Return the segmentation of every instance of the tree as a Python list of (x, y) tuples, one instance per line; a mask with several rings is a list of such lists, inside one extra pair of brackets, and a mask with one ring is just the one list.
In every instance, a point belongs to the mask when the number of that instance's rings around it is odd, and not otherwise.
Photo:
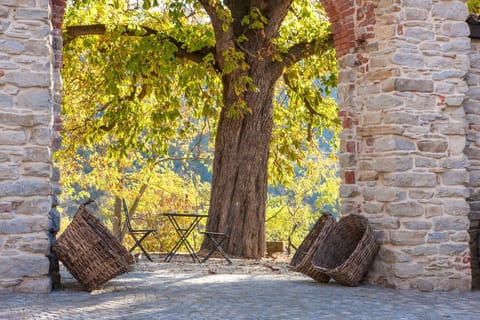
[[(317, 1), (301, 0), (261, 1), (176, 0), (162, 1), (106, 1), (78, 0), (71, 3), (64, 40), (66, 49), (79, 57), (84, 65), (96, 65), (96, 71), (89, 75), (75, 74), (87, 82), (79, 81), (79, 90), (83, 91), (85, 103), (91, 106), (84, 119), (84, 136), (92, 138), (107, 133), (116, 137), (108, 152), (125, 156), (134, 145), (144, 154), (167, 155), (169, 142), (195, 130), (200, 122), (211, 128), (215, 140), (212, 183), (207, 231), (224, 231), (230, 224), (232, 232), (224, 249), (232, 255), (250, 258), (262, 258), (265, 248), (265, 218), (269, 160), (271, 165), (270, 178), (275, 181), (286, 181), (285, 176), (292, 176), (290, 161), (302, 162), (310, 148), (318, 146), (317, 136), (325, 128), (338, 129), (335, 104), (327, 96), (330, 88), (336, 84), (336, 67), (331, 34), (326, 16)], [(97, 83), (94, 87), (85, 88), (84, 83)]]

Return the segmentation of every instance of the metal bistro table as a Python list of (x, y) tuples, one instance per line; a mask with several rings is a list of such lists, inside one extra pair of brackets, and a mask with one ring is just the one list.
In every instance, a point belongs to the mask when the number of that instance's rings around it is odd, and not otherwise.
[[(179, 238), (172, 249), (167, 255), (164, 260), (166, 262), (170, 262), (182, 245), (184, 245), (192, 258), (193, 262), (201, 262), (195, 251), (192, 246), (188, 241), (188, 237), (194, 229), (198, 224), (202, 218), (206, 218), (207, 215), (195, 213), (184, 213), (170, 212), (162, 214), (162, 215), (167, 217), (170, 222), (173, 226)], [(184, 228), (180, 225), (179, 220), (188, 220), (189, 222), (188, 226)]]

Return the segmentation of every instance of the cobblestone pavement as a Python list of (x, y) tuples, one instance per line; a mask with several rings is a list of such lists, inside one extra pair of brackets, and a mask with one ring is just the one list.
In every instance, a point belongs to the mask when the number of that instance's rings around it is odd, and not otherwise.
[(64, 272), (62, 289), (56, 290), (49, 294), (0, 294), (0, 319), (185, 319), (370, 319), (480, 319), (480, 291), (466, 292), (441, 292), (431, 293), (395, 290), (368, 285), (352, 288), (338, 285), (334, 283), (322, 284), (272, 263), (244, 264), (240, 261), (233, 261), (238, 266), (231, 268), (224, 263), (213, 260), (201, 265), (178, 263), (139, 263), (130, 273), (119, 276), (105, 284), (103, 288), (90, 293), (83, 290), (69, 274)]

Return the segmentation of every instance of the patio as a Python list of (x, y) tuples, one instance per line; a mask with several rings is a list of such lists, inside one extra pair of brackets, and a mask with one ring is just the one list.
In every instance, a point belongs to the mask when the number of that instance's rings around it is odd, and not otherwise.
[(475, 319), (478, 315), (478, 303), (480, 299), (480, 291), (464, 292), (442, 292), (426, 293), (413, 290), (409, 291), (395, 290), (368, 285), (361, 285), (355, 288), (341, 286), (334, 283), (322, 284), (288, 269), (286, 259), (267, 259), (260, 261), (233, 260), (233, 265), (228, 266), (223, 259), (211, 259), (207, 264), (192, 264), (189, 256), (183, 256), (170, 263), (164, 263), (158, 256), (154, 257), (154, 263), (142, 260), (129, 272), (107, 282), (102, 289), (88, 293), (63, 269), (63, 287), (48, 294), (16, 294), (0, 295), (0, 319), (208, 319)]

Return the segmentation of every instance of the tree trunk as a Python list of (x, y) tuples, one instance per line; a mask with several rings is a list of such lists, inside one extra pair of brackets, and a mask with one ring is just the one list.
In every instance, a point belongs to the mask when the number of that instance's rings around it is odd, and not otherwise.
[[(246, 102), (251, 111), (240, 118), (232, 118), (227, 115), (228, 109), (238, 97), (234, 93), (233, 87), (239, 75), (223, 76), (224, 106), (220, 116), (215, 144), (212, 186), (207, 230), (217, 232), (229, 232), (229, 237), (222, 246), (226, 252), (233, 256), (260, 259), (265, 255), (265, 216), (267, 195), (268, 157), (273, 124), (273, 103), (274, 85), (280, 74), (278, 68), (272, 68), (267, 62), (250, 61), (249, 75), (258, 89), (254, 92), (248, 91), (242, 97)], [(201, 248), (205, 248), (210, 245), (204, 242)]]

